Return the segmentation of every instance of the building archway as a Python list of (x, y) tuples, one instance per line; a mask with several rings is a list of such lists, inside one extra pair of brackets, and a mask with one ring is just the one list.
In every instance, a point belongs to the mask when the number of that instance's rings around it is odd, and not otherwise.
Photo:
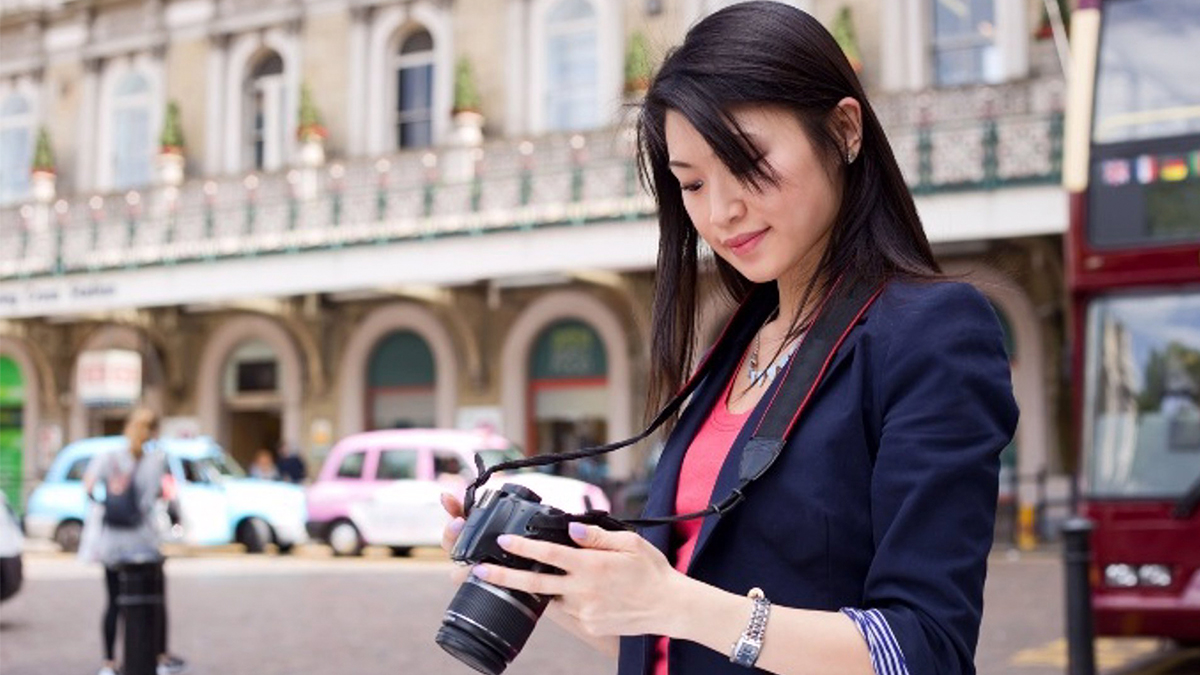
[[(530, 361), (537, 340), (546, 329), (561, 321), (573, 320), (588, 325), (599, 338), (605, 355), (607, 372), (606, 437), (596, 441), (605, 442), (628, 437), (632, 432), (631, 366), (629, 352), (629, 339), (624, 328), (614, 312), (596, 297), (582, 291), (564, 290), (549, 293), (531, 304), (517, 319), (505, 340), (501, 360), (501, 399), (503, 412), (504, 434), (520, 443), (527, 443), (530, 436)], [(629, 452), (617, 452), (609, 458), (608, 478), (616, 480), (629, 479), (635, 464)]]
[[(125, 421), (135, 405), (144, 405), (161, 414), (164, 407), (166, 383), (165, 371), (159, 350), (147, 334), (136, 328), (124, 325), (105, 325), (96, 329), (85, 341), (75, 358), (75, 366), (72, 370), (72, 399), (69, 423), (69, 439), (74, 440), (95, 436), (116, 435), (122, 433)], [(141, 393), (137, 400), (101, 401), (84, 401), (81, 395), (81, 368), (83, 355), (108, 350), (133, 351), (140, 357)]]
[(369, 361), (376, 347), (390, 334), (403, 331), (415, 334), (427, 344), (433, 356), (435, 415), (436, 426), (447, 428), (454, 427), (457, 401), (458, 366), (450, 334), (430, 310), (414, 304), (398, 304), (380, 308), (369, 314), (353, 335), (341, 359), (339, 394), (341, 405), (339, 420), (340, 434), (345, 435), (362, 431), (365, 427), (367, 415), (367, 394)]
[[(201, 358), (197, 388), (197, 405), (201, 430), (211, 435), (243, 464), (261, 445), (273, 451), (272, 444), (282, 443), (297, 448), (301, 439), (303, 370), (299, 350), (290, 334), (274, 320), (264, 316), (240, 316), (225, 322), (210, 338)], [(235, 435), (234, 420), (242, 423)]]

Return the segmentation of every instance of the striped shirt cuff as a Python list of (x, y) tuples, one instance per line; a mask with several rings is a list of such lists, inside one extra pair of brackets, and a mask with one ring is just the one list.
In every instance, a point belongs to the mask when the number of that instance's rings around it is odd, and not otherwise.
[(867, 644), (875, 675), (909, 675), (902, 650), (891, 629), (880, 611), (874, 609), (864, 610), (843, 607), (840, 611), (852, 619)]

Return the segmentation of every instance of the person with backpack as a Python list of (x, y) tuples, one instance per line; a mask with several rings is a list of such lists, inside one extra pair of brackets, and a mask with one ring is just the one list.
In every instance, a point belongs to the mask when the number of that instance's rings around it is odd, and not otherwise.
[(157, 675), (177, 675), (186, 669), (185, 661), (168, 653), (164, 579), (162, 571), (163, 556), (159, 550), (161, 535), (154, 515), (157, 503), (161, 498), (173, 499), (174, 495), (164, 493), (172, 484), (165, 454), (153, 448), (152, 440), (158, 435), (158, 414), (149, 409), (139, 407), (132, 412), (123, 431), (128, 445), (116, 451), (98, 454), (90, 463), (84, 477), (85, 491), (90, 497), (96, 484), (105, 485), (101, 526), (96, 543), (96, 555), (105, 568), (107, 603), (102, 622), (106, 660), (97, 675), (114, 675), (118, 673), (114, 653), (119, 610), (117, 604), (120, 567), (129, 564), (151, 564), (157, 566), (156, 591), (164, 600), (158, 607), (155, 630), (158, 647)]

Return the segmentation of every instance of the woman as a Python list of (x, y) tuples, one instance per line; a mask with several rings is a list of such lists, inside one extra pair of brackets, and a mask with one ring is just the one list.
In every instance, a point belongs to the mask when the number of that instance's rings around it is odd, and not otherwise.
[[(913, 203), (886, 139), (856, 76), (832, 37), (813, 17), (780, 3), (752, 2), (726, 8), (698, 23), (665, 61), (647, 94), (638, 124), (643, 170), (658, 203), (660, 244), (652, 344), (653, 404), (660, 405), (680, 388), (695, 332), (699, 242), (711, 247), (724, 286), (739, 303), (770, 303), (745, 353), (714, 367), (679, 418), (662, 453), (644, 515), (652, 517), (691, 513), (724, 499), (734, 486), (744, 445), (779, 385), (778, 368), (800, 351), (815, 308), (841, 279), (883, 290), (838, 350), (776, 463), (747, 489), (744, 500), (724, 515), (647, 528), (636, 534), (571, 525), (577, 549), (516, 537), (501, 538), (509, 552), (562, 568), (566, 575), (542, 575), (483, 564), (470, 572), (498, 586), (555, 596), (551, 616), (602, 650), (619, 653), (619, 674), (737, 673), (751, 667), (778, 674), (972, 674), (997, 494), (998, 455), (1012, 437), (1017, 417), (999, 323), (985, 299), (969, 285), (942, 280)], [(450, 547), (463, 523), (456, 517), (447, 528), (443, 544)], [(458, 501), (443, 498), (450, 515), (462, 515)]]
[(107, 603), (102, 624), (105, 653), (105, 661), (98, 675), (115, 675), (117, 669), (114, 652), (119, 609), (117, 605), (120, 567), (129, 564), (150, 564), (155, 566), (156, 590), (163, 599), (156, 617), (155, 634), (158, 656), (157, 675), (172, 675), (185, 672), (185, 661), (167, 653), (167, 628), (162, 568), (163, 558), (159, 550), (161, 539), (155, 514), (156, 503), (164, 496), (164, 485), (172, 485), (165, 455), (157, 451), (147, 451), (147, 446), (158, 433), (158, 415), (148, 408), (137, 408), (131, 413), (124, 430), (126, 446), (117, 451), (98, 454), (89, 465), (84, 477), (85, 492), (90, 495), (98, 483), (105, 485), (104, 515), (96, 544), (99, 559), (105, 568)]

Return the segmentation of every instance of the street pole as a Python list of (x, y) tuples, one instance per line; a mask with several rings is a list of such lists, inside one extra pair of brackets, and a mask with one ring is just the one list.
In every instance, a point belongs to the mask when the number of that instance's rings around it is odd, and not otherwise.
[(124, 627), (124, 666), (122, 670), (124, 675), (155, 675), (158, 654), (161, 637), (157, 632), (163, 629), (159, 617), (163, 600), (159, 578), (163, 571), (160, 563), (124, 564), (119, 571), (119, 591), (117, 603), (123, 615)]
[(1066, 619), (1068, 658), (1068, 675), (1095, 675), (1094, 633), (1089, 572), (1091, 561), (1090, 536), (1094, 526), (1090, 520), (1080, 517), (1073, 517), (1063, 524), (1065, 585), (1066, 591)]

